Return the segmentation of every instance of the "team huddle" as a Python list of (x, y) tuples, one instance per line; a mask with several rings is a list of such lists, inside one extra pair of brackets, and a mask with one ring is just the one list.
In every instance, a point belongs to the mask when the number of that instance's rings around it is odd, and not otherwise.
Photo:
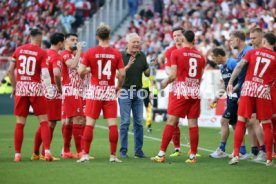
[[(116, 156), (118, 139), (117, 114), (117, 99), (124, 82), (126, 74), (125, 66), (120, 52), (108, 45), (111, 31), (108, 25), (100, 25), (97, 29), (96, 34), (99, 44), (83, 53), (81, 43), (78, 43), (78, 35), (71, 34), (54, 33), (51, 37), (51, 48), (46, 51), (40, 48), (42, 37), (42, 32), (36, 28), (31, 31), (31, 43), (18, 47), (13, 55), (14, 59), (9, 68), (9, 73), (14, 91), (15, 99), (14, 113), (16, 117), (16, 125), (14, 134), (15, 162), (21, 162), (21, 150), (24, 134), (24, 127), (31, 104), (40, 124), (34, 139), (34, 150), (31, 160), (44, 160), (48, 161), (59, 160), (51, 154), (50, 147), (56, 122), (61, 120), (62, 124), (63, 145), (62, 154), (62, 159), (73, 158), (78, 159), (77, 162), (85, 162), (95, 158), (89, 155), (91, 143), (93, 139), (93, 130), (102, 110), (109, 127), (110, 162), (122, 162)], [(237, 164), (240, 159), (246, 159), (252, 157), (259, 161), (266, 161), (267, 166), (272, 166), (273, 142), (276, 138), (276, 88), (274, 84), (276, 77), (276, 54), (273, 50), (276, 40), (275, 34), (269, 33), (263, 33), (260, 29), (256, 28), (249, 33), (255, 48), (245, 45), (245, 34), (241, 31), (235, 31), (230, 34), (230, 42), (233, 48), (238, 49), (240, 53), (237, 58), (228, 58), (224, 49), (215, 47), (212, 51), (213, 60), (221, 66), (221, 70), (223, 82), (223, 89), (227, 90), (227, 106), (221, 121), (221, 142), (219, 148), (209, 157), (218, 158), (223, 158), (227, 156), (225, 152), (227, 139), (229, 134), (229, 123), (235, 131), (234, 136), (234, 152), (229, 164)], [(190, 145), (190, 152), (186, 163), (196, 163), (199, 137), (198, 119), (200, 115), (200, 85), (205, 66), (205, 56), (194, 47), (195, 33), (190, 30), (184, 30), (180, 27), (173, 30), (174, 46), (166, 50), (166, 70), (168, 77), (161, 82), (161, 88), (169, 87), (168, 119), (164, 129), (159, 153), (150, 160), (157, 162), (166, 162), (165, 154), (170, 141), (174, 142), (175, 150), (172, 156), (180, 156), (180, 143), (179, 118), (188, 118)], [(252, 149), (250, 154), (246, 154), (243, 142), (246, 126), (248, 130)], [(77, 153), (73, 154), (69, 148), (73, 135)], [(209, 106), (214, 107), (222, 94), (218, 94)], [(42, 144), (42, 153), (39, 152)], [(115, 77), (118, 81), (115, 84)]]

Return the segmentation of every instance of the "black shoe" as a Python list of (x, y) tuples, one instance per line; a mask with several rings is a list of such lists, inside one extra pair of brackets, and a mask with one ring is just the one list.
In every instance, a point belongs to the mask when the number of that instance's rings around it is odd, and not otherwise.
[(128, 157), (127, 153), (125, 152), (120, 152), (120, 157), (123, 159), (127, 159)]
[(135, 153), (134, 159), (135, 158), (147, 158), (147, 156), (142, 152), (138, 152), (140, 153)]

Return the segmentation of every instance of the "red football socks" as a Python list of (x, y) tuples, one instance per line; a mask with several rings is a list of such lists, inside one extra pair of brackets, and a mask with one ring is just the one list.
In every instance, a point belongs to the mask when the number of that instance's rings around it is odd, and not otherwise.
[(41, 123), (40, 121), (41, 134), (41, 138), (45, 149), (48, 149), (46, 150), (50, 149), (51, 135), (50, 136), (51, 132), (50, 134), (50, 128), (48, 124), (48, 121), (42, 121)]
[(244, 135), (246, 123), (238, 120), (236, 124), (236, 126), (234, 134), (234, 156), (239, 156), (240, 148), (241, 145), (244, 137)]
[(276, 118), (274, 118), (272, 119), (273, 131), (273, 139), (274, 141), (273, 140), (274, 144), (274, 152), (276, 152)]
[(63, 131), (64, 147), (64, 152), (70, 152), (70, 144), (72, 137), (72, 124), (63, 124)]
[(180, 148), (180, 129), (178, 125), (178, 122), (174, 130), (173, 134), (172, 139), (174, 146), (174, 148)]
[(77, 153), (81, 153), (82, 151), (82, 138), (84, 126), (80, 124), (73, 124), (73, 128), (72, 130), (74, 138), (76, 148), (77, 152)]
[(109, 127), (109, 137), (110, 147), (110, 151), (111, 155), (116, 155), (116, 152), (118, 140), (118, 130), (117, 125), (112, 125), (110, 126)]
[(90, 146), (93, 139), (93, 132), (94, 126), (92, 126), (86, 125), (84, 129), (83, 136), (84, 152), (87, 154), (89, 154), (90, 150)]
[(36, 132), (34, 140), (34, 153), (37, 155), (39, 155), (39, 152), (42, 141), (41, 136), (41, 128), (39, 127)]
[(21, 153), (21, 149), (23, 141), (24, 135), (24, 124), (16, 123), (14, 134), (14, 142), (15, 152), (17, 153)]
[(199, 140), (199, 131), (198, 127), (191, 127), (190, 129), (189, 127), (190, 142), (191, 154), (192, 154), (196, 155), (197, 151), (198, 144)]
[(175, 129), (176, 128), (172, 125), (168, 124), (167, 123), (163, 131), (162, 140), (160, 148), (160, 150), (166, 152), (166, 150), (172, 138), (173, 133)]
[(264, 123), (266, 124), (262, 124), (262, 125), (264, 132), (264, 141), (266, 149), (266, 156), (267, 160), (273, 161), (272, 160), (272, 149), (273, 139), (272, 128), (272, 124), (270, 123)]

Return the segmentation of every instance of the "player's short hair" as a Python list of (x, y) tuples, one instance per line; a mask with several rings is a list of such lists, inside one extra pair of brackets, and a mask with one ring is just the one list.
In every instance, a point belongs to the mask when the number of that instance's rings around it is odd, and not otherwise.
[(183, 34), (186, 39), (189, 43), (192, 43), (194, 41), (195, 35), (193, 31), (189, 30), (185, 30)]
[(105, 40), (109, 39), (111, 31), (110, 25), (109, 27), (107, 24), (100, 24), (97, 29), (96, 32), (96, 34), (100, 39)]
[(246, 36), (244, 32), (245, 31), (238, 30), (234, 30), (236, 31), (232, 31), (230, 34), (230, 36), (233, 36), (240, 39), (240, 40), (245, 41), (246, 40)]
[(220, 47), (215, 47), (217, 48), (212, 49), (212, 54), (213, 52), (214, 56), (218, 57), (216, 56), (224, 56), (222, 57), (226, 56), (226, 53), (224, 49)]
[(31, 37), (41, 36), (42, 35), (42, 31), (36, 28), (32, 29), (31, 28), (30, 33)]
[(176, 31), (181, 31), (183, 34), (184, 32), (185, 31), (183, 27), (175, 27), (174, 29), (173, 27), (172, 33), (174, 33)]
[(254, 28), (249, 32), (252, 33), (256, 33), (254, 32), (261, 33), (262, 33), (262, 29), (258, 27)]
[(50, 36), (50, 41), (51, 45), (56, 45), (60, 42), (63, 42), (65, 38), (64, 39), (64, 34), (62, 33), (55, 33)]
[(74, 33), (67, 33), (69, 34), (65, 34), (65, 39), (66, 39), (72, 36), (77, 37), (78, 37), (78, 35)]
[(269, 33), (265, 33), (263, 36), (264, 40), (265, 38), (269, 44), (274, 46), (276, 42), (276, 38), (274, 34), (271, 32), (267, 32)]

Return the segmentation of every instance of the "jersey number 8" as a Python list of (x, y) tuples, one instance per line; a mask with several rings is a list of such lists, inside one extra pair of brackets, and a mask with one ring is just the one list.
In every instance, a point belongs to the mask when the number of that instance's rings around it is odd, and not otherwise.
[(196, 71), (197, 65), (197, 60), (194, 58), (190, 58), (189, 61), (189, 76), (191, 77), (195, 77), (197, 74), (197, 69)]

